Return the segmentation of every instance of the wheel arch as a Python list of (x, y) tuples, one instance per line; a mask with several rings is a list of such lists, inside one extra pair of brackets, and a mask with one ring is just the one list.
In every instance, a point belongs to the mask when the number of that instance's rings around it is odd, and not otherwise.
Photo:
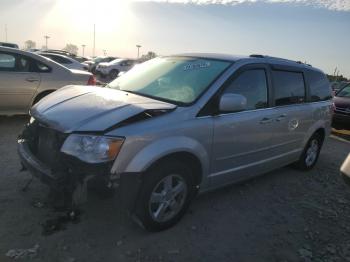
[(194, 182), (196, 186), (201, 184), (203, 176), (203, 168), (201, 162), (197, 156), (190, 152), (186, 151), (179, 151), (177, 152), (171, 153), (160, 158), (154, 161), (147, 169), (148, 170), (161, 163), (174, 159), (189, 166), (192, 172)]
[(50, 90), (45, 90), (40, 92), (35, 95), (32, 101), (32, 106), (42, 99), (44, 97), (57, 90), (55, 89), (48, 89)]
[(304, 148), (312, 136), (317, 133), (321, 135), (322, 139), (322, 143), (330, 133), (331, 128), (327, 126), (329, 125), (324, 121), (317, 121), (308, 131), (304, 138), (302, 148)]
[[(132, 159), (122, 168), (123, 162), (127, 159), (118, 159), (112, 169), (112, 173), (136, 172), (143, 173), (160, 161), (169, 160), (167, 159), (173, 158), (186, 163), (194, 170), (195, 176), (195, 180), (198, 184), (204, 182), (206, 175), (209, 171), (210, 158), (208, 152), (202, 144), (192, 138), (180, 136), (182, 137), (178, 137), (166, 138), (158, 140), (142, 149), (136, 155), (132, 156)], [(129, 156), (125, 158), (130, 158), (130, 154)]]

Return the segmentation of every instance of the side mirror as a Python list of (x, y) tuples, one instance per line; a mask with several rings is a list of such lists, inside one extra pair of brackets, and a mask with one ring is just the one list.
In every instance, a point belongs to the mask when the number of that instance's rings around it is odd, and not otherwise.
[(221, 96), (219, 104), (219, 108), (220, 112), (235, 112), (242, 111), (246, 110), (247, 104), (247, 100), (245, 96), (239, 94), (227, 93)]

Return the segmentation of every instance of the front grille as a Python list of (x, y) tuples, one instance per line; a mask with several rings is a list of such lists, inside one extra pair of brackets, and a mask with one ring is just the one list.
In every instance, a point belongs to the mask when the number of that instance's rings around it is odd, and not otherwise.
[(56, 168), (59, 162), (60, 156), (60, 149), (66, 137), (66, 134), (60, 132), (53, 129), (47, 127), (37, 122), (35, 122), (26, 128), (31, 131), (27, 133), (27, 138), (30, 142), (30, 147), (32, 152), (38, 159), (52, 168)]

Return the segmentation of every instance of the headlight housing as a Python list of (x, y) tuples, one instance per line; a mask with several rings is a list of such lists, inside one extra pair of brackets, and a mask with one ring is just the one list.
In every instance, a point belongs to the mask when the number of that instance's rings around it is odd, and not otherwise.
[(114, 160), (117, 156), (121, 148), (125, 138), (117, 137), (99, 136), (95, 135), (75, 134), (71, 134), (65, 141), (61, 149), (61, 152), (71, 155), (85, 162), (90, 163), (100, 163), (109, 161)]

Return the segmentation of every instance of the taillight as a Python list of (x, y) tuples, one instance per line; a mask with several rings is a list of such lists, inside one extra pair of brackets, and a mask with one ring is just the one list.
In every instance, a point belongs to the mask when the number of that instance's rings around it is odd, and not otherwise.
[(91, 75), (87, 83), (87, 85), (96, 85), (96, 79), (94, 75)]

